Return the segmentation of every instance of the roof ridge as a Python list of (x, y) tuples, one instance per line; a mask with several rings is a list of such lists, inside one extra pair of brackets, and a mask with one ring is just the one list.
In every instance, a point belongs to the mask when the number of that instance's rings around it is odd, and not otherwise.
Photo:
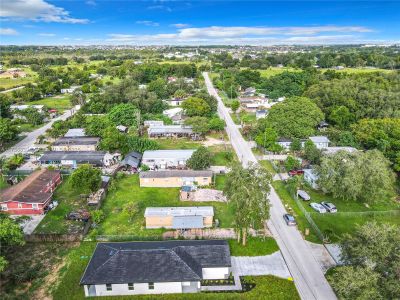
[(105, 244), (101, 244), (107, 247), (113, 249), (111, 250), (116, 250), (116, 252), (107, 259), (104, 262), (104, 263), (99, 266), (94, 270), (93, 269), (92, 275), (91, 273), (88, 277), (89, 279), (98, 272), (100, 268), (101, 268), (109, 261), (117, 255), (120, 251), (119, 249), (116, 249)]
[[(183, 262), (195, 275), (199, 277), (199, 279), (202, 279), (202, 275), (201, 277), (193, 268), (189, 266), (185, 260), (173, 249), (177, 248), (182, 246), (177, 246), (179, 247), (176, 247), (169, 249), (171, 253), (179, 258), (179, 260)], [(201, 267), (187, 252), (183, 250), (184, 252), (192, 258), (193, 262), (201, 268)]]

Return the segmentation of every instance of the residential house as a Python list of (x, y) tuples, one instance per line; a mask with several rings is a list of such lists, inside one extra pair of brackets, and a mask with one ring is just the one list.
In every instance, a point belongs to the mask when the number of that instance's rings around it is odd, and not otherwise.
[(164, 125), (162, 126), (151, 126), (147, 129), (148, 135), (151, 138), (182, 138), (180, 137), (190, 138), (196, 136), (196, 135), (193, 131), (191, 126), (173, 125)]
[(148, 150), (143, 153), (142, 164), (148, 166), (151, 170), (158, 169), (182, 169), (186, 168), (186, 164), (187, 160), (191, 157), (195, 150)]
[(125, 155), (124, 159), (120, 162), (120, 165), (125, 166), (123, 167), (128, 168), (133, 172), (137, 172), (137, 171), (139, 168), (142, 157), (142, 154), (138, 152), (134, 151), (131, 152)]
[(177, 106), (181, 106), (181, 104), (187, 99), (178, 98), (174, 97), (174, 98), (163, 100), (163, 102), (164, 102), (170, 106), (177, 107)]
[(169, 118), (175, 123), (179, 123), (182, 121), (183, 113), (183, 109), (179, 107), (175, 107), (177, 108), (168, 109), (163, 111), (163, 115), (168, 117)]
[(277, 144), (278, 144), (286, 150), (289, 150), (292, 142), (292, 140), (287, 138), (282, 137), (278, 139)]
[(79, 137), (62, 137), (58, 139), (52, 144), (51, 149), (51, 150), (56, 151), (96, 151), (98, 145), (100, 141), (100, 137), (83, 137), (77, 136)]
[(256, 110), (256, 118), (257, 120), (263, 118), (265, 118), (268, 112), (268, 110), (262, 109), (260, 110)]
[(329, 127), (329, 125), (326, 121), (322, 121), (318, 124), (317, 128), (319, 131), (323, 131)]
[(228, 242), (221, 240), (175, 240), (173, 241), (141, 242), (98, 243), (80, 282), (84, 287), (85, 296), (107, 296), (151, 294), (193, 293), (201, 291), (201, 281), (207, 279), (227, 279), (230, 273), (231, 260)]
[(86, 136), (84, 128), (72, 128), (74, 129), (69, 129), (65, 135), (63, 136), (66, 137), (82, 137)]
[(19, 183), (10, 187), (0, 191), (0, 205), (1, 211), (15, 215), (40, 215), (44, 213), (52, 200), (52, 196), (56, 186), (60, 184), (62, 180), (60, 171), (42, 169), (34, 172)]
[(323, 149), (329, 147), (330, 140), (325, 136), (311, 136), (313, 137), (309, 137), (309, 138), (314, 144), (318, 149)]
[(163, 121), (155, 120), (146, 120), (148, 121), (144, 121), (144, 125), (145, 127), (156, 126), (163, 126), (164, 124), (164, 122)]
[(317, 183), (317, 182), (319, 178), (317, 173), (316, 173), (314, 169), (303, 169), (304, 173), (304, 179), (312, 188), (316, 189), (320, 188), (319, 187)]
[(207, 228), (212, 227), (213, 223), (214, 210), (212, 206), (202, 206), (198, 207), (147, 207), (144, 214), (147, 229), (165, 228), (176, 229), (196, 229)]
[(104, 151), (46, 151), (39, 159), (40, 163), (46, 165), (57, 165), (75, 168), (81, 164), (89, 164), (94, 166), (98, 166), (102, 167), (106, 166), (110, 166), (116, 163), (120, 159), (120, 154), (111, 154)]
[(187, 185), (192, 186), (190, 185), (196, 184), (202, 186), (206, 186), (211, 185), (212, 181), (212, 171), (194, 170), (166, 170), (162, 171), (153, 172), (155, 171), (141, 172), (140, 175), (140, 187), (181, 187)]
[(242, 94), (245, 97), (253, 97), (255, 95), (256, 91), (257, 90), (253, 87), (248, 87), (250, 88), (246, 88)]
[(61, 94), (71, 94), (76, 90), (80, 88), (82, 86), (72, 86), (68, 88), (64, 88), (60, 90)]
[(334, 154), (340, 151), (344, 151), (349, 153), (353, 153), (359, 151), (355, 148), (351, 147), (328, 147), (323, 149), (323, 154), (330, 155), (330, 154)]

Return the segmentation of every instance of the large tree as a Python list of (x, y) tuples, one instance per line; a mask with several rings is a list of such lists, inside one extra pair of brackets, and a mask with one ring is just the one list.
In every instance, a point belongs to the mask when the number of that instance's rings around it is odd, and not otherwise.
[(238, 164), (235, 164), (227, 175), (224, 192), (234, 208), (235, 214), (234, 218), (235, 222), (235, 226), (239, 242), (241, 241), (243, 245), (246, 245), (248, 232), (250, 228), (258, 228), (263, 226), (263, 224), (269, 216), (269, 205), (268, 195), (270, 191), (270, 185), (272, 178), (271, 174), (266, 169), (259, 166), (250, 165), (247, 169)]
[(206, 116), (210, 114), (211, 110), (210, 106), (209, 105), (206, 101), (201, 98), (195, 97), (190, 97), (182, 103), (182, 107), (185, 111), (186, 114), (191, 117), (194, 116)]
[(15, 139), (17, 135), (17, 131), (15, 127), (16, 126), (13, 126), (10, 119), (6, 118), (0, 118), (0, 149), (3, 149), (5, 143), (8, 142), (9, 142)]
[[(24, 244), (24, 238), (23, 233), (19, 224), (14, 220), (4, 213), (0, 213), (0, 253), (3, 254), (4, 252), (4, 248), (15, 245), (20, 245)], [(8, 263), (4, 256), (0, 255), (0, 272), (4, 271)]]
[(334, 275), (330, 277), (333, 286), (341, 298), (346, 299), (396, 299), (400, 298), (400, 254), (399, 250), (400, 240), (400, 229), (398, 226), (386, 224), (378, 224), (375, 222), (370, 222), (359, 227), (354, 233), (345, 235), (340, 245), (343, 263), (353, 266), (340, 267), (334, 271)]
[(323, 156), (320, 165), (317, 169), (319, 176), (318, 184), (327, 192), (332, 193), (333, 197), (366, 202), (370, 203), (387, 199), (393, 195), (395, 176), (391, 170), (389, 161), (384, 157), (380, 151), (376, 150), (371, 150), (365, 152), (349, 153), (344, 151), (340, 151), (335, 154)]
[(276, 130), (279, 136), (290, 138), (303, 138), (308, 137), (314, 134), (317, 126), (324, 118), (322, 111), (318, 107), (318, 106), (309, 99), (304, 97), (294, 97), (287, 99), (281, 103), (274, 105), (270, 110), (266, 120), (267, 124)]
[(201, 146), (194, 152), (187, 162), (187, 166), (192, 169), (197, 170), (203, 170), (209, 168), (211, 164), (212, 157), (211, 152), (206, 148), (207, 147)]
[(130, 104), (118, 104), (112, 108), (108, 114), (109, 119), (116, 125), (133, 126), (137, 125), (137, 123), (138, 117), (140, 113), (138, 109), (134, 105)]
[(100, 187), (101, 183), (101, 171), (87, 164), (79, 166), (71, 175), (69, 180), (72, 187), (78, 191), (82, 193), (88, 193), (95, 192)]

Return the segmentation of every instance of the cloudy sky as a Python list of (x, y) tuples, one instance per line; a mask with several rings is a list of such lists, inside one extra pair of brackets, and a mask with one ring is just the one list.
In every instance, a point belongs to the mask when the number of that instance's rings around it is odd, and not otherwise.
[(56, 1), (42, 0), (0, 0), (0, 44), (37, 45), (64, 45), (113, 44), (152, 45), (169, 44), (173, 45), (236, 44), (266, 45), (277, 44), (307, 44), (400, 43), (400, 1), (311, 1), (229, 1), (219, 0), (215, 1), (145, 0), (83, 0)]

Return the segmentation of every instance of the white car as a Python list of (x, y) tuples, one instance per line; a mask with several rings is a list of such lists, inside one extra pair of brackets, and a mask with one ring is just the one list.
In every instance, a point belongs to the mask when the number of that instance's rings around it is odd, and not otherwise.
[(318, 203), (313, 202), (309, 204), (311, 205), (310, 206), (316, 211), (320, 213), (326, 213), (327, 211), (325, 207)]
[(307, 192), (303, 190), (298, 190), (297, 193), (297, 195), (305, 201), (309, 201), (311, 198)]
[(325, 202), (321, 202), (321, 205), (325, 208), (326, 208), (327, 211), (331, 213), (335, 213), (337, 212), (337, 208), (336, 207), (333, 203)]

